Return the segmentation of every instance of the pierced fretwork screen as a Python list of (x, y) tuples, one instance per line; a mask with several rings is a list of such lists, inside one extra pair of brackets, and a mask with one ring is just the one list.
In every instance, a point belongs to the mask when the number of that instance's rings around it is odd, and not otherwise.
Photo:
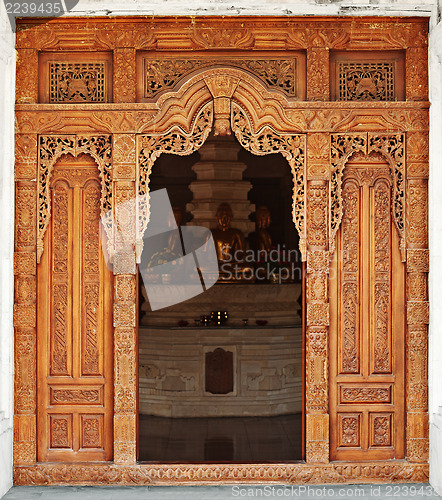
[(330, 81), (331, 99), (341, 101), (377, 101), (383, 102), (405, 100), (405, 86), (404, 55), (402, 51), (387, 51), (379, 52), (357, 51), (351, 52), (330, 52)]
[(393, 63), (384, 62), (374, 63), (367, 63), (350, 62), (339, 64), (339, 100), (351, 100), (368, 101), (372, 100), (381, 101), (390, 101), (395, 100), (394, 87), (394, 70)]
[(50, 102), (105, 102), (106, 98), (105, 83), (105, 63), (93, 62), (88, 63), (54, 62), (49, 64), (50, 78)]
[(403, 458), (404, 424), (404, 282), (405, 270), (400, 258), (398, 235), (391, 216), (392, 184), (390, 168), (380, 157), (362, 157), (348, 163), (344, 171), (342, 194), (343, 218), (337, 236), (337, 242), (331, 282), (332, 299), (331, 344), (331, 459), (345, 460)]

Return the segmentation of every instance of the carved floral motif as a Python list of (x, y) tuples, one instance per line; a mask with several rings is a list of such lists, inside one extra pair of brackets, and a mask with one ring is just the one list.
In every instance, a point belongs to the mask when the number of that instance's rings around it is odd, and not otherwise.
[(298, 231), (300, 239), (299, 246), (301, 254), (303, 260), (306, 260), (306, 237), (305, 218), (306, 220), (305, 191), (306, 174), (305, 167), (305, 136), (301, 135), (280, 134), (268, 126), (262, 127), (259, 131), (255, 132), (250, 119), (247, 114), (241, 107), (232, 102), (232, 118), (231, 116), (232, 129), (240, 144), (246, 149), (256, 155), (262, 155), (279, 152), (286, 158), (290, 165), (293, 177), (294, 186), (293, 189), (293, 220)]
[[(111, 136), (86, 136), (58, 135), (56, 136), (39, 136), (38, 193), (38, 215), (37, 238), (37, 262), (40, 262), (43, 251), (43, 238), (50, 219), (49, 187), (53, 168), (58, 159), (63, 155), (70, 154), (75, 157), (82, 153), (90, 154), (98, 164), (102, 184), (101, 193), (101, 214), (105, 213), (112, 208), (112, 168), (111, 164), (112, 154)], [(110, 236), (111, 227), (105, 226), (106, 233)]]

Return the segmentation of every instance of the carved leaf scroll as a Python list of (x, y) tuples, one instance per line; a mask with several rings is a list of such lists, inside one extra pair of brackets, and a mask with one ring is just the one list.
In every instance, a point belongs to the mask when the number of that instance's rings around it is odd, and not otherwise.
[(350, 133), (346, 134), (331, 134), (331, 170), (330, 193), (330, 233), (329, 237), (330, 253), (335, 250), (335, 236), (342, 219), (342, 182), (343, 170), (348, 159), (357, 151), (367, 154), (375, 152), (385, 157), (389, 163), (394, 181), (393, 189), (392, 212), (393, 218), (400, 237), (401, 260), (405, 263), (405, 143), (404, 134), (387, 134), (371, 133), (365, 134)]
[[(158, 95), (159, 93), (167, 90), (171, 90), (180, 79), (194, 71), (207, 67), (213, 67), (213, 57), (193, 59), (188, 58), (184, 59), (171, 59), (151, 60), (147, 58), (144, 59), (144, 97), (151, 99)], [(297, 60), (296, 57), (290, 59), (286, 58), (282, 59), (237, 59), (233, 58), (228, 60), (223, 59), (215, 61), (217, 66), (230, 66), (237, 67), (248, 70), (262, 79), (266, 84), (270, 88), (282, 91), (289, 96), (297, 97)]]
[(299, 244), (302, 260), (306, 261), (306, 206), (305, 202), (306, 164), (305, 160), (306, 144), (305, 135), (280, 133), (266, 125), (256, 132), (248, 115), (238, 104), (232, 102), (232, 115), (231, 117), (232, 129), (241, 145), (246, 149), (252, 153), (260, 156), (273, 153), (281, 153), (287, 160), (290, 166), (292, 172), (294, 184), (293, 191), (293, 203), (292, 207), (293, 220), (300, 237), (300, 242)]
[[(75, 157), (82, 153), (90, 154), (97, 163), (99, 169), (101, 181), (101, 215), (105, 213), (112, 208), (112, 140), (110, 135), (94, 136), (84, 136), (64, 135), (50, 136), (39, 136), (38, 171), (38, 194), (37, 251), (37, 262), (40, 262), (43, 251), (43, 243), (44, 235), (48, 226), (51, 214), (49, 189), (51, 173), (55, 164), (62, 155), (70, 154)], [(110, 240), (110, 227), (105, 227), (107, 234)]]
[[(194, 120), (189, 132), (184, 131), (180, 126), (175, 125), (163, 133), (139, 136), (138, 151), (137, 195), (141, 196), (149, 194), (149, 188), (150, 176), (154, 162), (163, 153), (175, 154), (181, 156), (189, 155), (200, 148), (207, 138), (212, 128), (213, 122), (213, 102), (211, 101), (202, 107), (197, 114)], [(141, 199), (137, 204), (137, 261), (139, 260), (143, 246), (142, 238), (150, 218), (150, 209), (147, 196)], [(142, 199), (147, 201), (141, 202)]]

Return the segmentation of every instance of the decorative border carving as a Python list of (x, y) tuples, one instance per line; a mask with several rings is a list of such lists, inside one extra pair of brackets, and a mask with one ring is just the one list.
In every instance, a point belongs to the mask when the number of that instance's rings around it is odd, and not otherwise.
[(401, 462), (385, 461), (386, 462), (353, 463), (333, 463), (321, 465), (295, 464), (286, 465), (250, 464), (246, 465), (200, 464), (137, 465), (129, 466), (114, 465), (64, 464), (39, 464), (33, 467), (14, 467), (14, 484), (21, 485), (89, 484), (134, 485), (148, 485), (161, 484), (165, 485), (218, 483), (219, 484), (276, 482), (286, 484), (339, 484), (391, 482), (397, 483), (418, 482), (428, 482), (429, 474), (429, 464), (413, 464)]
[(306, 260), (306, 207), (305, 203), (306, 163), (305, 159), (306, 143), (305, 135), (297, 134), (288, 134), (277, 132), (268, 125), (262, 127), (256, 132), (248, 113), (238, 104), (232, 101), (231, 112), (231, 122), (232, 130), (241, 145), (247, 150), (256, 155), (264, 155), (274, 153), (281, 153), (289, 163), (293, 177), (293, 196), (292, 211), (293, 221), (300, 237), (299, 246), (303, 262)]
[(40, 136), (38, 142), (38, 172), (37, 183), (38, 197), (37, 248), (37, 263), (39, 263), (43, 252), (43, 240), (50, 218), (50, 178), (54, 165), (62, 155), (70, 154), (75, 157), (83, 153), (91, 155), (97, 163), (102, 183), (101, 202), (101, 211), (102, 215), (112, 208), (112, 143), (111, 136), (98, 136), (51, 135), (47, 136)]

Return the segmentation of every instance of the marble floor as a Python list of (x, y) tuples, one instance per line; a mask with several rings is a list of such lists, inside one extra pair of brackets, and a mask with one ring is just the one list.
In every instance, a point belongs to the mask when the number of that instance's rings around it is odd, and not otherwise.
[(272, 417), (172, 418), (168, 418), (140, 415), (139, 424), (139, 461), (173, 462), (273, 462), (302, 460), (302, 414), (287, 415)]
[(3, 500), (147, 500), (225, 500), (237, 498), (296, 498), (300, 500), (309, 500), (317, 498), (365, 499), (387, 499), (398, 497), (402, 500), (416, 500), (420, 499), (435, 500), (440, 498), (429, 484), (344, 485), (325, 486), (321, 485), (261, 485), (257, 486), (249, 485), (213, 486), (175, 486), (119, 487), (115, 486), (105, 487), (90, 486), (86, 487), (76, 486), (38, 486), (24, 486), (14, 487), (4, 496)]

